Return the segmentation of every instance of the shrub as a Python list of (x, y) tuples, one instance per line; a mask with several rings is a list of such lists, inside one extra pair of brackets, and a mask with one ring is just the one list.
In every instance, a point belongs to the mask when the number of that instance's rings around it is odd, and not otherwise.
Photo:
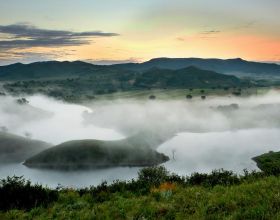
[(149, 98), (151, 100), (155, 100), (156, 98), (156, 96), (154, 95), (150, 95)]
[(35, 207), (42, 206), (46, 206), (50, 203), (58, 199), (58, 192), (50, 189), (44, 188), (40, 185), (31, 185), (31, 181), (26, 181), (23, 177), (19, 177), (13, 176), (14, 177), (9, 177), (0, 181), (0, 210), (5, 211), (11, 209), (24, 209), (29, 210)]
[(186, 96), (187, 99), (192, 99), (192, 95), (189, 94), (187, 95)]
[(162, 183), (168, 180), (169, 174), (165, 167), (161, 166), (157, 167), (155, 167), (145, 168), (141, 169), (138, 173), (138, 181), (144, 183), (150, 187), (153, 186), (158, 186)]
[(215, 170), (213, 171), (209, 174), (204, 174), (194, 173), (187, 179), (187, 183), (190, 185), (202, 185), (210, 187), (213, 187), (217, 185), (231, 185), (240, 183), (240, 180), (236, 174), (232, 174), (234, 173), (232, 171), (228, 171), (221, 169), (219, 170)]

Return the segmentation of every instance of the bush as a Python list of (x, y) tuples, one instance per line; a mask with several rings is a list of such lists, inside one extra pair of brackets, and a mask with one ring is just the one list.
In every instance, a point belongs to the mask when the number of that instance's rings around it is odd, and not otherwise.
[(138, 173), (138, 181), (144, 183), (150, 187), (153, 186), (158, 186), (162, 183), (168, 180), (169, 176), (169, 172), (167, 171), (165, 167), (161, 166), (157, 167), (155, 167), (145, 168), (141, 169)]
[(232, 174), (234, 173), (232, 171), (228, 171), (221, 169), (219, 170), (215, 170), (213, 171), (209, 174), (204, 174), (194, 173), (188, 178), (187, 179), (187, 183), (190, 185), (201, 185), (209, 187), (213, 187), (217, 185), (232, 185), (240, 183), (240, 180), (236, 174)]
[(192, 95), (189, 94), (187, 95), (186, 96), (187, 99), (192, 99)]
[(58, 199), (58, 192), (50, 189), (44, 188), (40, 185), (31, 185), (31, 181), (26, 181), (23, 177), (19, 177), (13, 176), (14, 177), (9, 177), (0, 181), (0, 210), (5, 211), (11, 209), (22, 209), (29, 210), (35, 207), (42, 206), (46, 206), (50, 203)]

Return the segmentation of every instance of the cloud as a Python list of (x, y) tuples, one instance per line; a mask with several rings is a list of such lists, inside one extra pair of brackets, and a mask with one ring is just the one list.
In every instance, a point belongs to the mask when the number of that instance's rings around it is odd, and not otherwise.
[(3, 50), (18, 48), (37, 47), (52, 47), (73, 46), (77, 46), (91, 43), (90, 42), (90, 38), (97, 37), (109, 37), (120, 36), (116, 33), (105, 32), (99, 31), (77, 32), (63, 30), (59, 30), (43, 29), (29, 24), (23, 23), (18, 24), (6, 25), (0, 25), (0, 40), (0, 47)]
[(207, 30), (201, 31), (195, 34), (187, 36), (180, 36), (175, 39), (178, 41), (179, 41), (183, 42), (188, 40), (189, 41), (198, 40), (196, 39), (201, 39), (206, 40), (216, 38), (219, 33), (220, 35), (221, 31), (219, 30), (214, 29), (212, 30)]
[(130, 57), (132, 58), (120, 60), (104, 59), (88, 59), (83, 61), (89, 62), (93, 64), (102, 65), (110, 65), (114, 64), (131, 63), (138, 63), (142, 61), (142, 59), (138, 58)]
[(251, 21), (250, 21), (241, 25), (239, 25), (232, 28), (236, 30), (243, 29), (249, 29), (253, 27), (253, 26), (257, 26), (255, 25), (259, 22), (255, 20)]
[(203, 31), (198, 34), (206, 35), (210, 35), (217, 34), (221, 32), (220, 30), (206, 30), (208, 31)]
[(18, 62), (24, 63), (28, 63), (40, 61), (52, 60), (61, 59), (66, 56), (73, 55), (75, 51), (74, 50), (70, 50), (64, 49), (63, 51), (59, 50), (51, 50), (47, 52), (34, 52), (21, 50), (19, 51), (8, 51), (0, 52), (0, 66), (5, 65), (7, 65)]

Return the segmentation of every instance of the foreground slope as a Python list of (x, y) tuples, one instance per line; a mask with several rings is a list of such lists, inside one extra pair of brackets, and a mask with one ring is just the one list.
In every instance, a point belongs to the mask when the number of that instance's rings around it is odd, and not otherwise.
[[(248, 173), (243, 176), (238, 176), (228, 171), (214, 171), (210, 174), (200, 174), (196, 173), (186, 178), (175, 175), (167, 175), (164, 169), (160, 168), (145, 168), (139, 171), (138, 175), (138, 179), (127, 182), (123, 182), (117, 181), (110, 185), (103, 183), (97, 186), (83, 189), (56, 189), (52, 190), (36, 186), (31, 186), (20, 178), (8, 178), (0, 183), (0, 205), (0, 219), (120, 219), (214, 219), (252, 220), (263, 219), (280, 219), (280, 177), (272, 176), (265, 176), (261, 173)], [(38, 192), (31, 195), (33, 196), (24, 196), (31, 192)]]
[(0, 132), (0, 163), (9, 163), (22, 162), (28, 158), (44, 150), (49, 147), (50, 147), (50, 144), (41, 141), (35, 140), (30, 139), (4, 132)]
[(123, 140), (113, 141), (87, 140), (79, 140), (66, 142), (46, 150), (26, 160), (24, 164), (29, 167), (56, 169), (85, 169), (106, 167), (125, 166), (151, 166), (160, 164), (170, 159), (166, 156), (153, 150), (148, 146), (146, 144), (136, 143), (127, 139)]

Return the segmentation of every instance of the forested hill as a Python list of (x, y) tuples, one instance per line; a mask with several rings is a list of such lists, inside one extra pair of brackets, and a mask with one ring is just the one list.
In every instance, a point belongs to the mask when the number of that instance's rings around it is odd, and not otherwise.
[(263, 77), (268, 76), (273, 76), (280, 77), (280, 65), (272, 63), (268, 63), (254, 62), (244, 60), (239, 58), (233, 59), (225, 59), (227, 60), (219, 59), (212, 59), (190, 58), (156, 58), (143, 63), (138, 64), (134, 63), (121, 64), (115, 65), (123, 68), (132, 70), (143, 71), (147, 70), (153, 67), (176, 70), (184, 68), (191, 66), (195, 66), (201, 69), (210, 70), (221, 73), (239, 76)]

